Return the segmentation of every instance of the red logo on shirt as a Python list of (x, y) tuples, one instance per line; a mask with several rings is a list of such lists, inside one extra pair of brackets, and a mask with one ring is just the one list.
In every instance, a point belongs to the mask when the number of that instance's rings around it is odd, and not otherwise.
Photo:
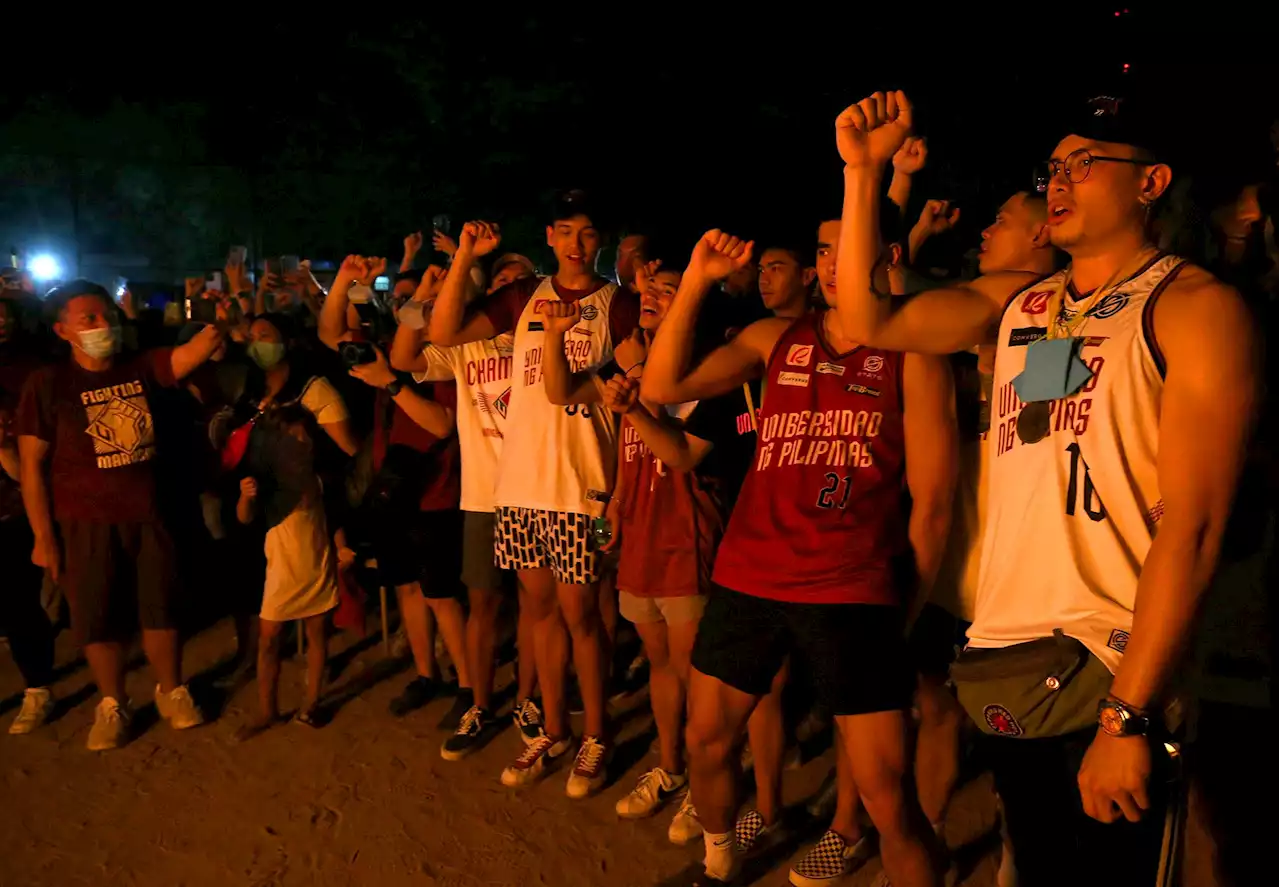
[(1024, 297), (1021, 309), (1024, 314), (1031, 315), (1039, 315), (1045, 313), (1048, 307), (1049, 300), (1052, 295), (1052, 291), (1037, 291), (1028, 294)]
[(790, 346), (785, 362), (789, 366), (801, 367), (808, 366), (811, 361), (814, 345), (805, 345), (798, 344)]

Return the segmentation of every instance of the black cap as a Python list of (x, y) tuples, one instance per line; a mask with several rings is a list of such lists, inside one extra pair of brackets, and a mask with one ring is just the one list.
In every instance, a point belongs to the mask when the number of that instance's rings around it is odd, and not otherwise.
[(1127, 145), (1144, 152), (1160, 162), (1167, 162), (1169, 146), (1165, 137), (1162, 116), (1157, 113), (1152, 105), (1127, 97), (1108, 95), (1097, 95), (1090, 98), (1075, 109), (1071, 115), (1066, 135), (1073, 134), (1090, 140)]

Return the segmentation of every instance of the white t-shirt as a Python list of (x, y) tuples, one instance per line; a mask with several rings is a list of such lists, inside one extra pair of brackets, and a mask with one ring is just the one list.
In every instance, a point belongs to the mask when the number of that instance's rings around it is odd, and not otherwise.
[(428, 344), (422, 352), (427, 364), (426, 370), (413, 375), (417, 382), (455, 380), (457, 393), (457, 429), (462, 460), (461, 510), (473, 512), (493, 512), (494, 494), (511, 392), (513, 334), (505, 333), (493, 338), (446, 348)]

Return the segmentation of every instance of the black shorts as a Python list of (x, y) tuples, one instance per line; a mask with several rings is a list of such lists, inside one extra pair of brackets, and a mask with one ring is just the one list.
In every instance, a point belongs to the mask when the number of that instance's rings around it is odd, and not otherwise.
[(136, 626), (146, 629), (175, 629), (174, 596), (177, 573), (173, 544), (165, 528), (157, 522), (108, 524), (75, 521), (59, 521), (63, 555), (63, 577), (61, 583), (69, 605), (72, 629), (79, 643), (121, 642), (128, 639)]
[(962, 649), (966, 641), (965, 635), (969, 624), (961, 620), (942, 607), (931, 603), (926, 603), (911, 630), (908, 642), (910, 653), (917, 672), (925, 676), (945, 678), (956, 657), (958, 649)]
[(460, 579), (463, 541), (463, 512), (454, 509), (413, 512), (399, 523), (385, 527), (374, 541), (373, 548), (378, 567), (379, 584), (394, 587), (416, 582), (420, 583), (424, 597), (439, 599), (459, 596), (462, 588)]
[(773, 601), (713, 586), (701, 621), (692, 656), (692, 667), (742, 692), (763, 697), (787, 654), (801, 661), (812, 678), (817, 703), (837, 717), (909, 708), (916, 681), (904, 637), (903, 612), (897, 607), (860, 604), (802, 604)]

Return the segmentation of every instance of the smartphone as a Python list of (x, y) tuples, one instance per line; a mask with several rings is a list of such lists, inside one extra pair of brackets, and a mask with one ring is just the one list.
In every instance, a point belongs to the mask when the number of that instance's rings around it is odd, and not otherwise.
[(339, 351), (340, 357), (347, 368), (373, 363), (376, 359), (373, 345), (367, 342), (349, 342), (341, 343)]
[(268, 258), (265, 262), (265, 270), (266, 274), (278, 277), (282, 277), (283, 273), (282, 268), (282, 258)]
[(124, 296), (128, 286), (128, 279), (122, 276), (119, 276), (115, 278), (114, 291), (116, 299), (122, 299)]
[(240, 266), (244, 265), (247, 257), (247, 246), (241, 245), (233, 245), (230, 249), (228, 254), (227, 263), (230, 266)]
[(209, 276), (206, 287), (207, 289), (219, 292), (223, 292), (223, 275), (221, 271), (214, 271)]
[(440, 214), (433, 217), (432, 222), (432, 226), (433, 230), (437, 230), (446, 235), (451, 234), (450, 228), (451, 222), (450, 217), (446, 214)]
[(373, 288), (375, 292), (389, 292), (391, 289), (391, 278), (386, 275), (381, 275), (375, 278)]
[(297, 273), (300, 268), (300, 258), (296, 255), (285, 255), (280, 257), (280, 261), (283, 273), (286, 275), (292, 275)]

